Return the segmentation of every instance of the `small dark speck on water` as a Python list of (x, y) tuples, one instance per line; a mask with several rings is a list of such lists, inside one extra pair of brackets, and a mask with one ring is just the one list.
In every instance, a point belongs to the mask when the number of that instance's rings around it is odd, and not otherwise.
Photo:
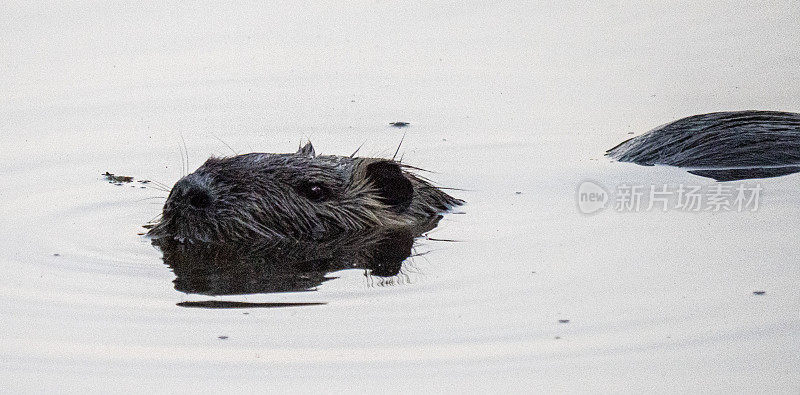
[(228, 336), (221, 335), (223, 336), (218, 336), (219, 339), (224, 340), (228, 339)]
[(635, 132), (629, 132), (626, 134), (631, 135), (635, 134), (633, 133)]
[(389, 124), (395, 127), (400, 128), (406, 127), (410, 125), (410, 123), (402, 121), (398, 121), (394, 122), (392, 122)]
[(102, 174), (109, 182), (116, 183), (128, 183), (133, 181), (133, 177), (129, 176), (118, 176), (113, 174), (109, 172), (106, 172)]
[(515, 193), (516, 195), (520, 195), (523, 193), (520, 191), (516, 191)]
[(248, 315), (251, 313), (247, 312), (244, 312), (243, 315)]
[(559, 319), (558, 322), (563, 324), (568, 323), (571, 321), (568, 319)]
[(556, 336), (555, 338), (556, 340), (560, 340), (562, 338), (560, 336)]
[(767, 292), (763, 291), (753, 291), (753, 294), (756, 295), (763, 295)]
[(58, 253), (54, 253), (53, 255), (54, 257), (58, 257), (61, 255)]

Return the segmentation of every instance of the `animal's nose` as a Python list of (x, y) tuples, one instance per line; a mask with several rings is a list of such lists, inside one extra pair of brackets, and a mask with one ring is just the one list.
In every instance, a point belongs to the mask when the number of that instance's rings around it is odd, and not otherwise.
[(178, 207), (182, 206), (197, 209), (204, 209), (212, 205), (213, 200), (213, 196), (207, 185), (207, 181), (192, 174), (190, 174), (177, 182), (173, 188), (170, 200), (166, 203), (170, 204), (171, 200), (171, 207)]
[(212, 200), (211, 196), (208, 191), (199, 187), (192, 187), (188, 189), (186, 195), (186, 199), (189, 204), (193, 207), (199, 209), (208, 208), (211, 204)]

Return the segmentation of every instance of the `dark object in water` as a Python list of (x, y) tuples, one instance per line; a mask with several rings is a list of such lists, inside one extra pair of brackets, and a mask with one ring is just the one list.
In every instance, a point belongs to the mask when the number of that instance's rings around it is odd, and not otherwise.
[(800, 114), (784, 112), (764, 111), (741, 111), (737, 112), (721, 112), (691, 116), (659, 127), (640, 136), (628, 140), (607, 151), (606, 155), (616, 160), (649, 166), (656, 165), (666, 165), (687, 168), (690, 173), (723, 181), (782, 176), (800, 171)]
[[(174, 281), (175, 289), (182, 292), (207, 295), (222, 295), (310, 291), (332, 278), (329, 273), (346, 269), (365, 269), (371, 276), (390, 277), (400, 274), (403, 263), (412, 254), (415, 238), (437, 226), (439, 216), (417, 227), (407, 227), (392, 229), (376, 229), (344, 234), (324, 242), (283, 239), (277, 239), (257, 244), (181, 243), (171, 238), (154, 239), (152, 243), (162, 251), (164, 263), (171, 268), (176, 277)], [(238, 302), (222, 302), (217, 300), (212, 302), (182, 302), (181, 306), (214, 308), (235, 307), (260, 307), (242, 305)], [(261, 307), (279, 307), (271, 305)]]
[(753, 294), (756, 295), (763, 295), (767, 292), (763, 291), (753, 291)]
[(391, 122), (390, 125), (391, 125), (398, 128), (402, 128), (410, 125), (410, 123), (401, 121), (396, 121), (398, 122)]
[(134, 178), (130, 176), (119, 176), (109, 172), (106, 172), (102, 174), (110, 183), (127, 183), (132, 182)]
[(252, 242), (280, 238), (323, 240), (343, 233), (368, 229), (404, 227), (426, 222), (464, 202), (450, 196), (414, 172), (418, 169), (391, 159), (366, 158), (326, 155), (317, 156), (312, 145), (308, 143), (294, 154), (250, 153), (227, 158), (211, 158), (193, 173), (182, 178), (173, 187), (165, 204), (160, 222), (149, 231), (148, 235), (155, 238), (173, 238), (180, 241), (225, 243), (245, 241)]

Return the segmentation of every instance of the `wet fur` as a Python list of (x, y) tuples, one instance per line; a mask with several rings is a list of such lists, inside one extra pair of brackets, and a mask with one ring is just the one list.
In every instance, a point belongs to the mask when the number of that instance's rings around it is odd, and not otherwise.
[(636, 163), (642, 165), (668, 165), (694, 169), (692, 173), (725, 181), (746, 178), (778, 176), (795, 172), (800, 164), (800, 114), (794, 113), (766, 111), (741, 111), (737, 112), (721, 112), (691, 116), (659, 127), (643, 135), (630, 139), (607, 151), (608, 156), (619, 161)]
[[(373, 158), (356, 158), (328, 155), (317, 156), (310, 142), (294, 154), (253, 153), (224, 158), (211, 158), (193, 173), (181, 178), (172, 189), (164, 207), (161, 221), (147, 234), (154, 238), (171, 237), (179, 240), (221, 242), (291, 237), (321, 239), (345, 232), (376, 227), (392, 227), (407, 226), (427, 220), (464, 202), (448, 195), (414, 172), (413, 168), (392, 160)], [(207, 194), (210, 201), (209, 207), (198, 208), (190, 204), (192, 196)], [(313, 185), (324, 191), (324, 199), (316, 200), (303, 193)]]

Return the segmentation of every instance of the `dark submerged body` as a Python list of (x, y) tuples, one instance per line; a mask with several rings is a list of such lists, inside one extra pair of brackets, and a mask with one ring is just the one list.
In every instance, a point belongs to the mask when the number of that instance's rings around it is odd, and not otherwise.
[(690, 116), (657, 128), (643, 135), (630, 139), (607, 151), (608, 156), (619, 161), (636, 163), (642, 165), (667, 165), (688, 168), (691, 173), (723, 181), (780, 176), (800, 171), (800, 114), (794, 113), (766, 111), (741, 111), (737, 112), (722, 112)]

